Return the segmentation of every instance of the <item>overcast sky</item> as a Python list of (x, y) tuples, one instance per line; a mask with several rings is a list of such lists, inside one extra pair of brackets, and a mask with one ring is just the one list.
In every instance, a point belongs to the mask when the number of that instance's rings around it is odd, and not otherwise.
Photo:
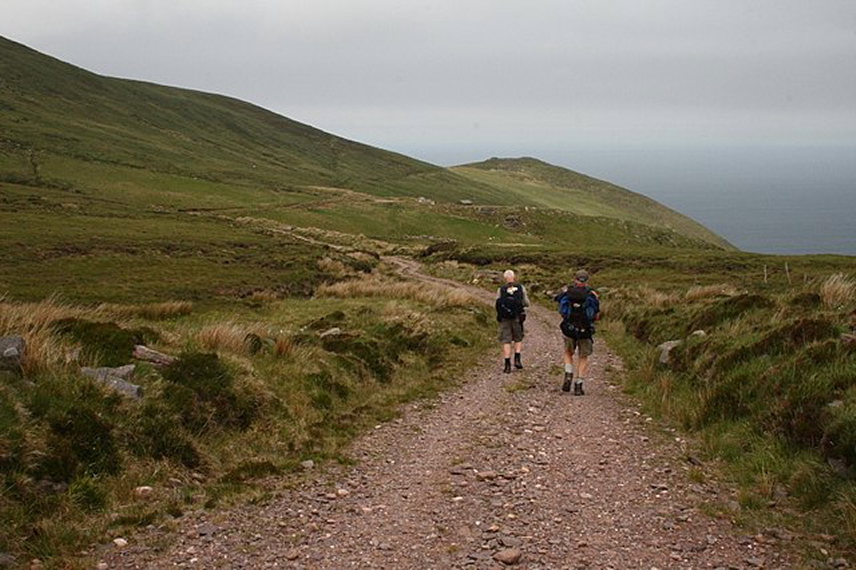
[(688, 151), (703, 156), (771, 156), (780, 150), (790, 157), (796, 149), (819, 149), (844, 156), (856, 150), (856, 0), (839, 0), (111, 0), (2, 0), (0, 34), (95, 72), (226, 94), (244, 99), (326, 131), (447, 166), (494, 156), (535, 156), (642, 190), (682, 173), (675, 152)]

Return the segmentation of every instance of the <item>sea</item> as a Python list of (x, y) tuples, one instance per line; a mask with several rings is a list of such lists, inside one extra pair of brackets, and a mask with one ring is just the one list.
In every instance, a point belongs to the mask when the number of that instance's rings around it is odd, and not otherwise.
[(856, 146), (810, 147), (760, 147), (698, 149), (662, 148), (641, 148), (614, 150), (595, 156), (576, 156), (591, 163), (587, 169), (568, 167), (617, 184), (650, 197), (698, 221), (744, 251), (773, 254), (837, 254), (856, 256)]

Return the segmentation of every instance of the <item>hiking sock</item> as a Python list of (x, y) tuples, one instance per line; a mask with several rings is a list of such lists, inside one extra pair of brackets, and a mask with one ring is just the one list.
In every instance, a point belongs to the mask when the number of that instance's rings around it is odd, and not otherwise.
[(571, 364), (564, 364), (564, 370), (567, 376), (568, 375), (573, 376), (573, 365)]
[(511, 360), (510, 358), (506, 358), (504, 362), (504, 372), (506, 373), (510, 373), (511, 371)]
[(521, 360), (521, 353), (515, 353), (514, 358), (514, 364), (515, 368), (520, 369), (524, 368), (523, 367)]

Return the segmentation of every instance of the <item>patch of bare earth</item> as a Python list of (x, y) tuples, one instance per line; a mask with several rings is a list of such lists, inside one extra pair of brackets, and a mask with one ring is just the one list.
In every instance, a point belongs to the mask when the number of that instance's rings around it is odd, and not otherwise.
[(104, 561), (109, 568), (283, 568), (306, 569), (383, 568), (398, 569), (496, 568), (557, 569), (596, 568), (688, 569), (693, 568), (791, 568), (782, 537), (747, 536), (725, 519), (708, 516), (698, 509), (703, 502), (717, 499), (718, 489), (711, 484), (693, 483), (687, 476), (686, 454), (674, 436), (653, 429), (606, 379), (609, 367), (620, 368), (620, 360), (598, 341), (585, 396), (575, 397), (560, 391), (560, 337), (554, 313), (536, 307), (528, 321), (523, 370), (503, 375), (499, 356), (489, 358), (472, 369), (465, 384), (433, 401), (408, 405), (400, 419), (378, 427), (355, 442), (348, 452), (357, 465), (320, 471), (292, 490), (282, 490), (269, 504), (188, 515), (182, 520), (180, 534), (165, 547), (157, 548), (159, 530), (139, 534), (125, 549), (105, 551)]

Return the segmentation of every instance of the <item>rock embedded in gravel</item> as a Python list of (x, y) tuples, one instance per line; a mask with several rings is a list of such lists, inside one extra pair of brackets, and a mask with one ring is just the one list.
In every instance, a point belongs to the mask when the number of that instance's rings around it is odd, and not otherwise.
[(519, 563), (522, 557), (522, 553), (520, 549), (516, 548), (507, 548), (494, 554), (493, 558), (499, 562), (506, 565), (515, 565)]

